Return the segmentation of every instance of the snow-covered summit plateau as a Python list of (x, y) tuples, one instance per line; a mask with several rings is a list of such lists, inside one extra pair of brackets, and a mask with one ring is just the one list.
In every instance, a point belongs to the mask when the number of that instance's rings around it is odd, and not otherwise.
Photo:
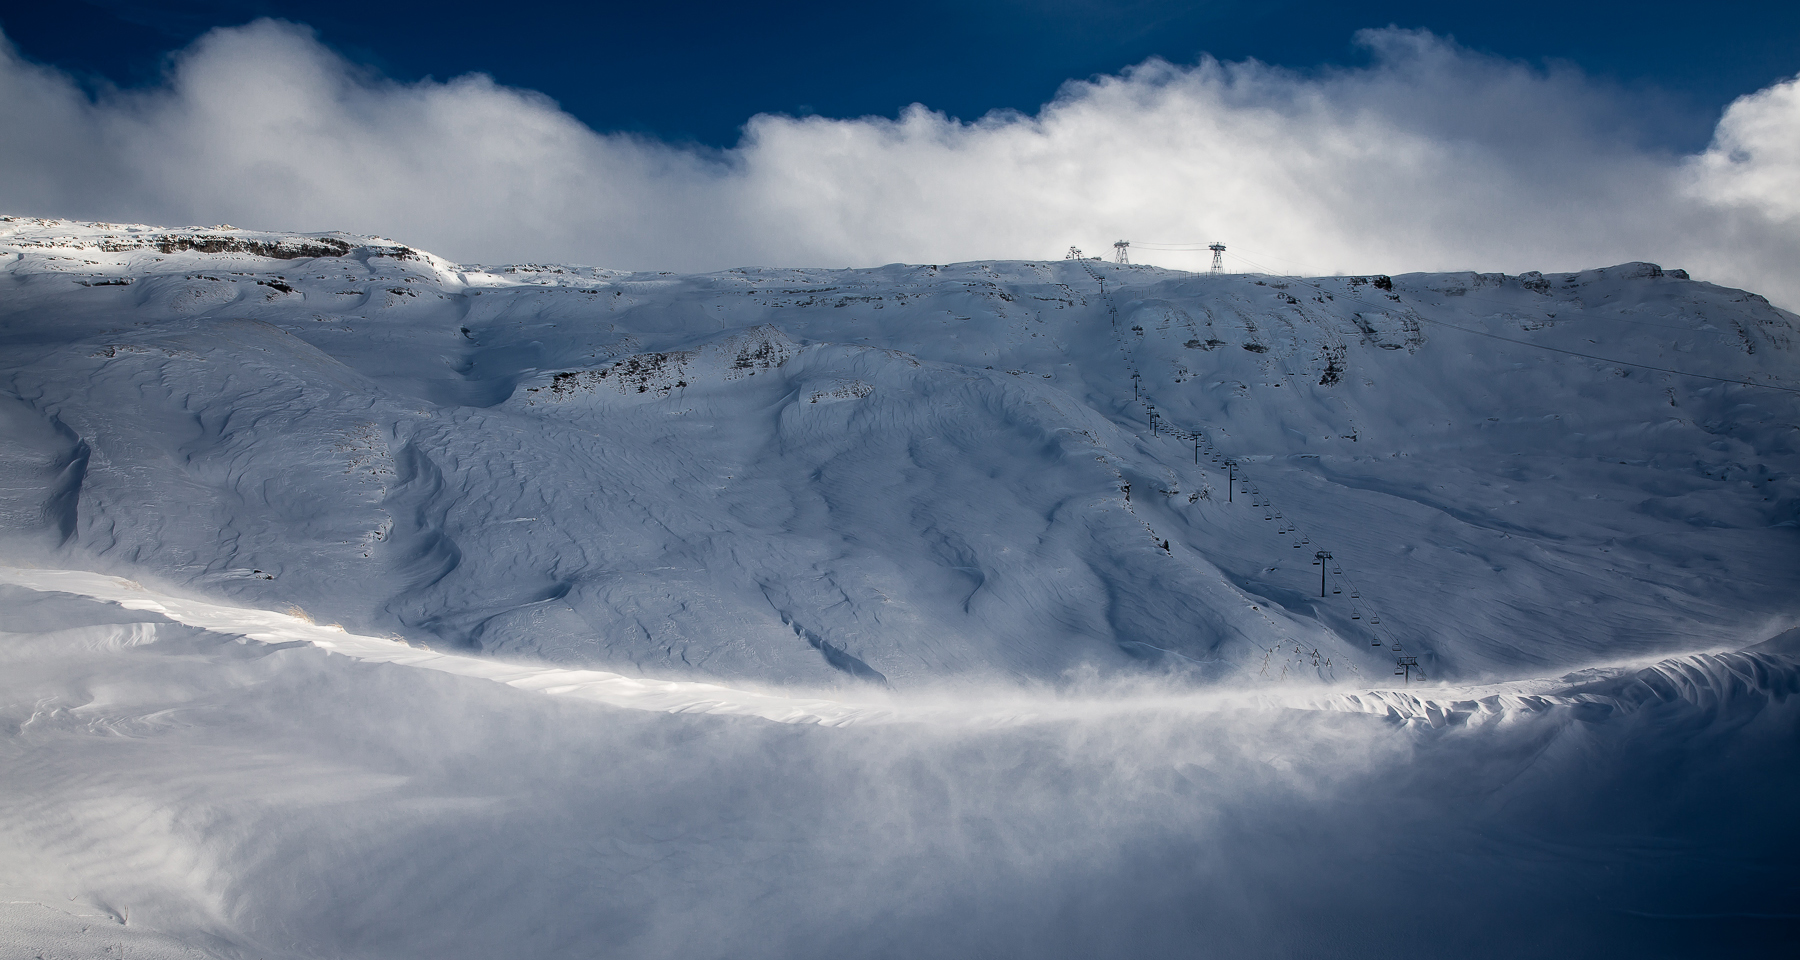
[(0, 219), (0, 315), (5, 534), (15, 554), (41, 564), (101, 570), (263, 609), (301, 608), (318, 620), (440, 648), (678, 677), (911, 686), (958, 676), (1058, 680), (1073, 670), (1168, 671), (1206, 679), (1389, 683), (1396, 659), (1413, 656), (1428, 679), (1472, 681), (1669, 651), (1741, 646), (1780, 631), (1800, 612), (1797, 318), (1757, 297), (1640, 262), (1564, 275), (1463, 273), (1309, 279), (1191, 273), (1094, 261), (988, 262), (831, 270), (745, 268), (694, 276), (547, 265), (463, 266), (378, 238)]

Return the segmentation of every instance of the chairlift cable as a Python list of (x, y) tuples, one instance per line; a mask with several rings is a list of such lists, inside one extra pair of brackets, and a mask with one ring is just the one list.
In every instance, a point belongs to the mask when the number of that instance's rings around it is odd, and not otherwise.
[[(1127, 362), (1127, 369), (1131, 370), (1137, 402), (1146, 408), (1153, 435), (1159, 432), (1155, 407), (1141, 389), (1141, 376), (1120, 326), (1118, 309), (1106, 285), (1105, 278), (1088, 262), (1080, 260), (1080, 266), (1099, 284), (1101, 297), (1106, 305), (1114, 334), (1119, 340), (1119, 347)], [(1277, 529), (1278, 535), (1291, 536), (1299, 533), (1298, 526), (1273, 509), (1272, 501), (1261, 494), (1260, 487), (1237, 472), (1243, 465), (1223, 457), (1225, 463), (1232, 468), (1227, 483), (1244, 482), (1245, 492), (1252, 494), (1252, 506), (1260, 506), (1264, 509), (1266, 521), (1282, 519)], [(1221, 461), (1221, 455), (1209, 437), (1202, 431), (1188, 431), (1167, 424), (1160, 426), (1160, 432), (1196, 443), (1196, 464), (1201, 443), (1209, 450), (1215, 463)], [(1360, 592), (1354, 582), (1333, 559), (1331, 573), (1342, 578), (1351, 585), (1352, 609), (1352, 620), (1361, 620)], [(1383, 642), (1379, 628), (1380, 619), (1371, 606), (1368, 622), (1371, 626), (1372, 646), (1381, 646)], [(1279, 357), (1283, 377), (1298, 388), (1294, 372), (1288, 368), (1288, 357)], [(1311, 542), (1309, 537), (1302, 535), (1292, 541), (1292, 546), (1297, 549)], [(1362, 673), (1353, 661), (1346, 661), (1359, 677)], [(1332, 594), (1342, 595), (1342, 588), (1334, 585)], [(1317, 284), (1306, 283), (1311, 287), (1323, 291)], [(1358, 298), (1352, 296), (1347, 298), (1368, 304)], [(1153, 244), (1143, 244), (1148, 247), (1161, 246)], [(1332, 332), (1329, 327), (1325, 327), (1328, 333)], [(1392, 643), (1391, 634), (1387, 639)], [(1282, 669), (1285, 676), (1287, 667)], [(1398, 651), (1398, 643), (1393, 646)]]

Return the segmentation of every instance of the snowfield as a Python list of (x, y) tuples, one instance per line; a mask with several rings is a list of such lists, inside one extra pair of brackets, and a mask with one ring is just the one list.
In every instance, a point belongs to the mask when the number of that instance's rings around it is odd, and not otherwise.
[(693, 277), (545, 265), (461, 266), (382, 238), (6, 219), (0, 229), (0, 956), (296, 957), (1335, 956), (1697, 955), (1788, 942), (1800, 931), (1799, 837), (1786, 808), (1797, 779), (1800, 618), (1800, 319), (1754, 296), (1641, 262), (1571, 274), (1295, 278), (1198, 274), (1092, 261), (1002, 262), (828, 270), (746, 268)]

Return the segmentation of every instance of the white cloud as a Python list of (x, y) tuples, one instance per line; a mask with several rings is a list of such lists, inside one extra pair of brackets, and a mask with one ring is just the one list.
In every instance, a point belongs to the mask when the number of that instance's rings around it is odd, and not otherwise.
[[(1714, 145), (1701, 155), (1680, 158), (1636, 145), (1633, 102), (1570, 71), (1547, 71), (1475, 54), (1428, 34), (1391, 29), (1363, 33), (1372, 65), (1304, 75), (1251, 62), (1146, 63), (1115, 77), (1072, 83), (1034, 116), (1001, 113), (966, 123), (914, 106), (896, 119), (752, 118), (737, 148), (713, 152), (589, 130), (539, 94), (502, 87), (479, 75), (401, 85), (341, 60), (300, 27), (266, 20), (210, 33), (178, 56), (161, 87), (85, 97), (70, 79), (0, 49), (1, 210), (41, 215), (382, 233), (461, 260), (560, 260), (639, 268), (708, 269), (743, 263), (831, 265), (1055, 256), (1070, 243), (1104, 247), (1114, 240), (1224, 240), (1250, 261), (1290, 271), (1554, 270), (1648, 258), (1800, 305), (1800, 278), (1787, 271), (1800, 249), (1800, 80), (1740, 99), (1721, 119)], [(1170, 266), (1200, 265), (1169, 254)]]
[(1800, 217), (1800, 77), (1741, 98), (1731, 105), (1719, 123), (1712, 146), (1690, 163), (1695, 193), (1716, 204), (1766, 212), (1769, 220), (1795, 228)]

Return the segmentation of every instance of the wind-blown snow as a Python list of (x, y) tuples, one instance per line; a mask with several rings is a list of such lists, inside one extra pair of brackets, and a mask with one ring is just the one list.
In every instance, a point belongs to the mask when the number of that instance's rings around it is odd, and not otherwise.
[(0, 780), (0, 955), (24, 957), (469, 957), (1188, 956), (1498, 957), (1547, 952), (1673, 956), (1768, 951), (1793, 935), (1791, 765), (1800, 676), (1792, 645), (1676, 660), (1605, 677), (1583, 697), (1511, 695), (1402, 722), (1385, 713), (1174, 701), (1083, 711), (1048, 701), (1005, 724), (957, 722), (800, 726), (729, 717), (622, 710), (427, 670), (357, 662), (308, 646), (251, 644), (71, 596), (0, 589), (8, 618), (0, 683), (6, 776)]
[(1750, 295), (1641, 262), (1565, 275), (1213, 276), (1079, 260), (650, 275), (577, 266), (462, 266), (381, 238), (11, 219), (0, 222), (0, 577), (5, 841), (7, 950), (227, 956), (1439, 955), (1756, 945), (1793, 930), (1792, 831), (1778, 815), (1795, 743), (1792, 633), (1800, 587), (1794, 316)]

